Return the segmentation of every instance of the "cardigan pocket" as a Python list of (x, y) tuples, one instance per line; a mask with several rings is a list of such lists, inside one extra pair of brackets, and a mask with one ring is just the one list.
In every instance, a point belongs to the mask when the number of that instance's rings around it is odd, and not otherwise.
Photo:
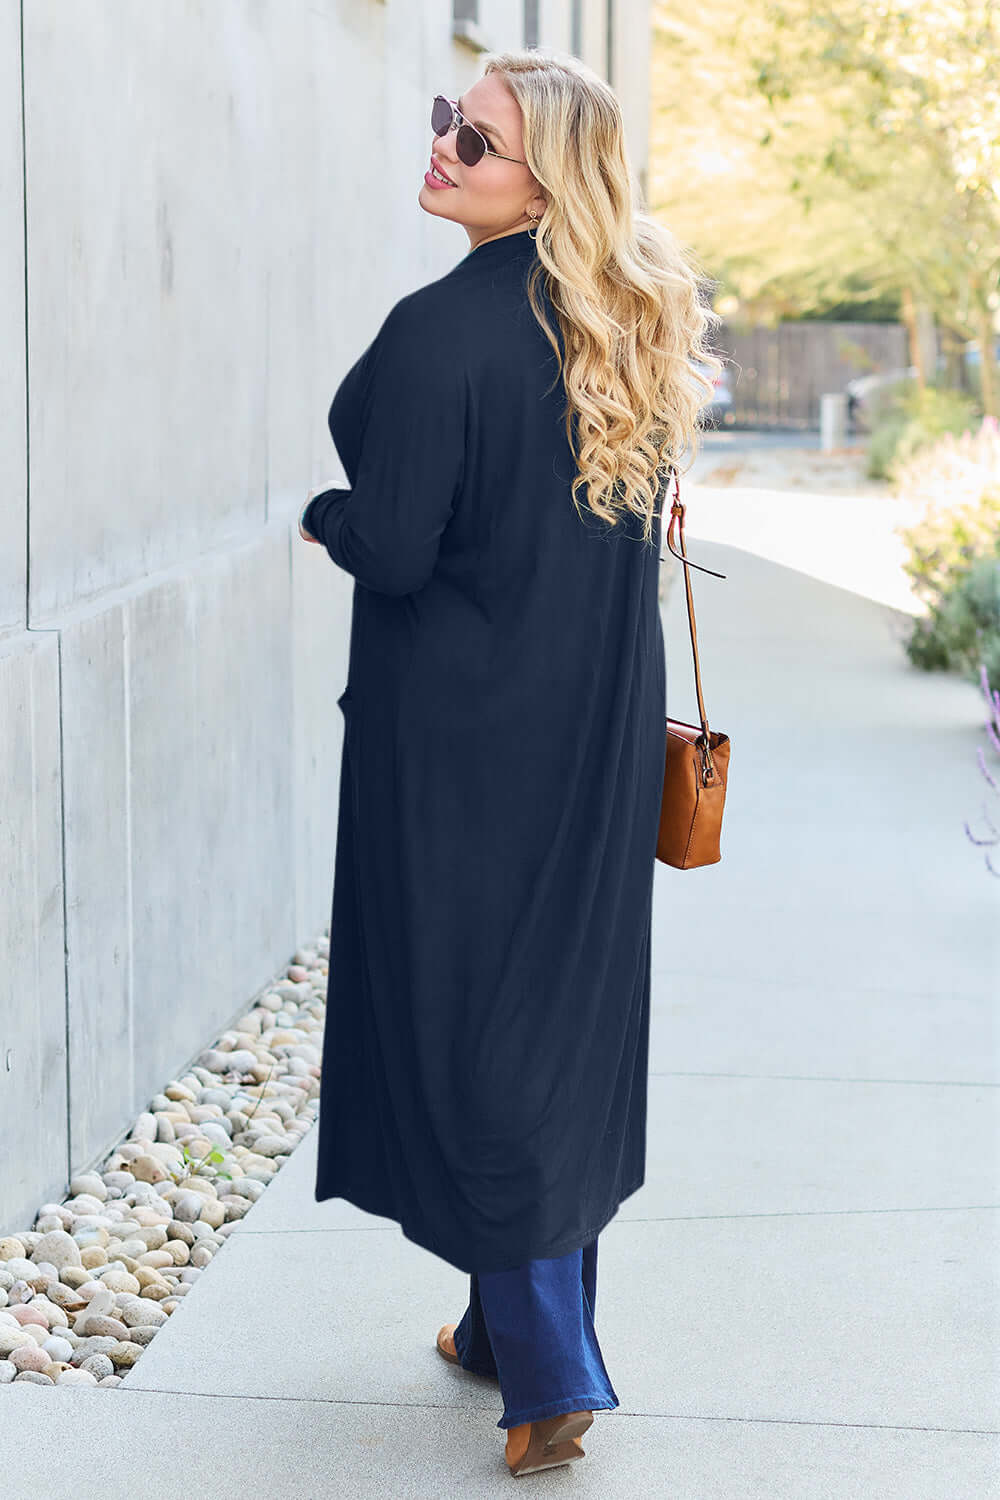
[(355, 699), (350, 687), (348, 685), (336, 701), (343, 717), (343, 743), (346, 750), (356, 738), (357, 726), (357, 716)]
[(336, 701), (342, 713), (344, 720), (342, 747), (341, 776), (347, 778), (352, 811), (356, 825), (359, 815), (359, 794), (358, 781), (355, 772), (355, 762), (357, 754), (357, 733), (358, 729), (355, 700), (351, 689), (348, 685)]
[(355, 741), (357, 729), (357, 706), (350, 686), (347, 686), (336, 701), (343, 717), (343, 742), (346, 749)]

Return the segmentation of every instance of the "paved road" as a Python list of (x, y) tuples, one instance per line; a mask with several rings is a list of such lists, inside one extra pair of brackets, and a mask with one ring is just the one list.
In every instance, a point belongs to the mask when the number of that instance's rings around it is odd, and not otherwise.
[[(852, 455), (822, 455), (816, 433), (726, 432), (709, 434), (693, 465), (680, 484), (687, 507), (686, 531), (693, 561), (701, 561), (696, 541), (702, 539), (724, 543), (792, 569), (884, 605), (880, 628), (898, 641), (909, 631), (899, 611), (910, 616), (923, 611), (902, 568), (908, 551), (899, 529), (914, 519), (913, 510), (884, 483), (869, 480), (865, 475), (863, 449), (859, 444)], [(727, 585), (693, 572), (696, 606), (713, 609)], [(667, 598), (679, 567), (668, 559), (664, 568), (663, 595)]]

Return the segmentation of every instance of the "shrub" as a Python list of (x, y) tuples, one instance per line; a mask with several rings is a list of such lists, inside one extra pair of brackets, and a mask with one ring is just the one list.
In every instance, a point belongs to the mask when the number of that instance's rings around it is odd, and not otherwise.
[(888, 479), (895, 454), (907, 425), (907, 419), (902, 412), (890, 412), (880, 419), (873, 428), (869, 439), (867, 455), (867, 473), (870, 478), (879, 479)]
[(868, 452), (868, 473), (870, 477), (896, 479), (896, 469), (947, 434), (960, 435), (974, 426), (977, 416), (977, 404), (968, 396), (952, 389), (929, 386), (922, 388), (910, 382), (888, 388), (875, 411)]
[(918, 617), (906, 646), (907, 655), (914, 664), (926, 670), (954, 670), (970, 681), (976, 681), (982, 666), (994, 680), (1000, 680), (1000, 554), (995, 557), (979, 559), (958, 576), (954, 586), (930, 607), (927, 617)]
[[(985, 664), (980, 671), (980, 683), (987, 705), (986, 729), (988, 740), (996, 752), (1000, 753), (1000, 690), (991, 687)], [(989, 830), (988, 836), (980, 837), (974, 835), (967, 819), (964, 824), (965, 832), (971, 843), (986, 850), (984, 858), (987, 869), (1000, 879), (1000, 868), (994, 865), (989, 850), (1000, 846), (1000, 831), (993, 822), (984, 802), (982, 816)], [(1000, 794), (1000, 783), (987, 768), (984, 749), (978, 749), (977, 759), (981, 773), (993, 793)]]
[(932, 452), (920, 454), (893, 467), (893, 485), (897, 492), (925, 507), (956, 507), (978, 503), (984, 495), (1000, 493), (1000, 425), (994, 417), (985, 417), (975, 431), (967, 430), (959, 436), (945, 434), (935, 444)]
[(976, 433), (943, 437), (933, 446), (894, 466), (894, 484), (900, 493), (923, 509), (920, 521), (899, 531), (911, 554), (904, 565), (916, 595), (927, 605), (927, 615), (916, 619), (906, 649), (911, 662), (926, 670), (953, 670), (974, 681), (984, 664), (992, 677), (1000, 680), (1000, 432), (995, 419), (987, 418)]

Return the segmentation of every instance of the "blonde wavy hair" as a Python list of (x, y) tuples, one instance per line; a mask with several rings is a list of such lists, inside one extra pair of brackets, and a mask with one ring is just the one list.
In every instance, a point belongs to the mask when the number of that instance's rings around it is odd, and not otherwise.
[[(712, 380), (694, 367), (695, 360), (715, 371), (722, 365), (706, 345), (707, 333), (721, 319), (698, 295), (704, 279), (692, 255), (634, 199), (619, 102), (610, 85), (573, 55), (531, 48), (485, 54), (485, 74), (500, 74), (521, 109), (525, 159), (548, 200), (536, 230), (538, 262), (528, 282), (529, 303), (558, 357), (567, 397), (566, 431), (578, 468), (572, 486), (573, 501), (584, 487), (591, 510), (614, 526), (627, 511), (644, 517), (643, 540), (650, 544), (662, 485), (688, 452), (692, 460), (698, 448), (699, 414), (713, 390)], [(542, 276), (561, 329), (566, 361), (541, 307), (537, 284)]]

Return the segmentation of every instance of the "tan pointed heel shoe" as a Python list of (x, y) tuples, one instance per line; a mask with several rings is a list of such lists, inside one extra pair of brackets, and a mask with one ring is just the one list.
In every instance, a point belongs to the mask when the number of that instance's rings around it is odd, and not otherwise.
[(438, 1351), (446, 1360), (457, 1365), (460, 1363), (453, 1337), (457, 1324), (451, 1323), (442, 1326), (438, 1333), (436, 1342)]
[(505, 1456), (510, 1473), (516, 1476), (565, 1464), (586, 1455), (579, 1438), (593, 1423), (593, 1412), (582, 1410), (514, 1426), (508, 1429)]

